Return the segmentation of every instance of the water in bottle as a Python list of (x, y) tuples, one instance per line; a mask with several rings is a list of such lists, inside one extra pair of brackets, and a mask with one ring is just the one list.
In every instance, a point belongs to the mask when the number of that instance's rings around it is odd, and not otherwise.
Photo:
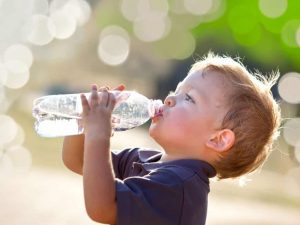
[[(44, 96), (35, 100), (33, 108), (33, 115), (36, 119), (35, 126), (35, 130), (40, 136), (47, 137), (58, 137), (62, 136), (75, 135), (83, 133), (83, 127), (81, 118), (82, 108), (80, 94), (68, 94), (66, 95), (54, 95)], [(121, 131), (130, 129), (143, 124), (152, 117), (159, 109), (162, 104), (162, 100), (151, 100), (144, 96), (134, 91), (112, 91), (116, 98), (117, 102), (112, 114), (112, 119), (113, 129), (116, 131)], [(85, 93), (87, 99), (91, 93)]]

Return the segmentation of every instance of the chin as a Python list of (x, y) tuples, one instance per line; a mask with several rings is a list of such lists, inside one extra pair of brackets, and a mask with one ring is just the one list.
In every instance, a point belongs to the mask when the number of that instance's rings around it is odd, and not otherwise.
[(157, 143), (158, 141), (157, 140), (159, 136), (158, 131), (158, 130), (155, 126), (151, 125), (148, 131), (150, 137), (152, 137)]

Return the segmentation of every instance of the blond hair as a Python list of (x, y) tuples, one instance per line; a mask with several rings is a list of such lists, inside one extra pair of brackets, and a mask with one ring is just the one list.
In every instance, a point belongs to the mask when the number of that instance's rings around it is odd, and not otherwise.
[(251, 172), (257, 169), (264, 163), (272, 149), (273, 143), (278, 136), (278, 131), (281, 117), (279, 105), (274, 99), (271, 92), (271, 88), (276, 82), (279, 76), (278, 72), (273, 73), (267, 78), (258, 73), (251, 74), (239, 60), (234, 60), (230, 57), (224, 55), (223, 57), (209, 53), (205, 58), (195, 63), (189, 72), (200, 71), (204, 74), (207, 72), (216, 72), (223, 75), (229, 87), (225, 91), (227, 112), (223, 119), (220, 129), (231, 129), (235, 134), (235, 142), (231, 149), (221, 154), (220, 159), (215, 162), (214, 166), (217, 171), (217, 177), (220, 179), (238, 177)]

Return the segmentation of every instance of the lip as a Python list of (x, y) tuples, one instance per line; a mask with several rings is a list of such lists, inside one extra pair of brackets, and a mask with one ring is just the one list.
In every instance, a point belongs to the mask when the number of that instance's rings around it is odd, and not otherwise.
[(163, 111), (162, 107), (159, 107), (159, 108), (155, 113), (153, 117), (151, 118), (152, 120), (152, 122), (156, 122), (160, 117), (163, 117)]

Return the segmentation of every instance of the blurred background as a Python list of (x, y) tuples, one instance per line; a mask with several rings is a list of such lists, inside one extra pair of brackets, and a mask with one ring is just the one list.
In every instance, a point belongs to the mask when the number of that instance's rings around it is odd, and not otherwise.
[[(240, 58), (251, 72), (258, 70), (264, 74), (279, 70), (281, 75), (279, 82), (272, 89), (274, 95), (280, 104), (284, 119), (282, 123), (281, 134), (270, 157), (261, 170), (243, 179), (231, 181), (211, 181), (207, 225), (300, 225), (300, 73), (300, 1), (294, 0), (113, 0), (0, 0), (0, 224), (15, 225), (42, 225), (94, 224), (85, 213), (81, 177), (73, 174), (64, 167), (61, 158), (62, 138), (41, 138), (34, 132), (34, 120), (31, 113), (33, 99), (44, 95), (85, 92), (89, 91), (90, 84), (107, 85), (113, 87), (123, 82), (129, 90), (135, 90), (151, 98), (164, 98), (187, 73), (192, 63), (210, 51)], [(148, 137), (147, 128), (149, 124), (126, 132), (116, 133), (112, 140), (112, 147), (117, 150), (132, 146), (161, 148)]]

